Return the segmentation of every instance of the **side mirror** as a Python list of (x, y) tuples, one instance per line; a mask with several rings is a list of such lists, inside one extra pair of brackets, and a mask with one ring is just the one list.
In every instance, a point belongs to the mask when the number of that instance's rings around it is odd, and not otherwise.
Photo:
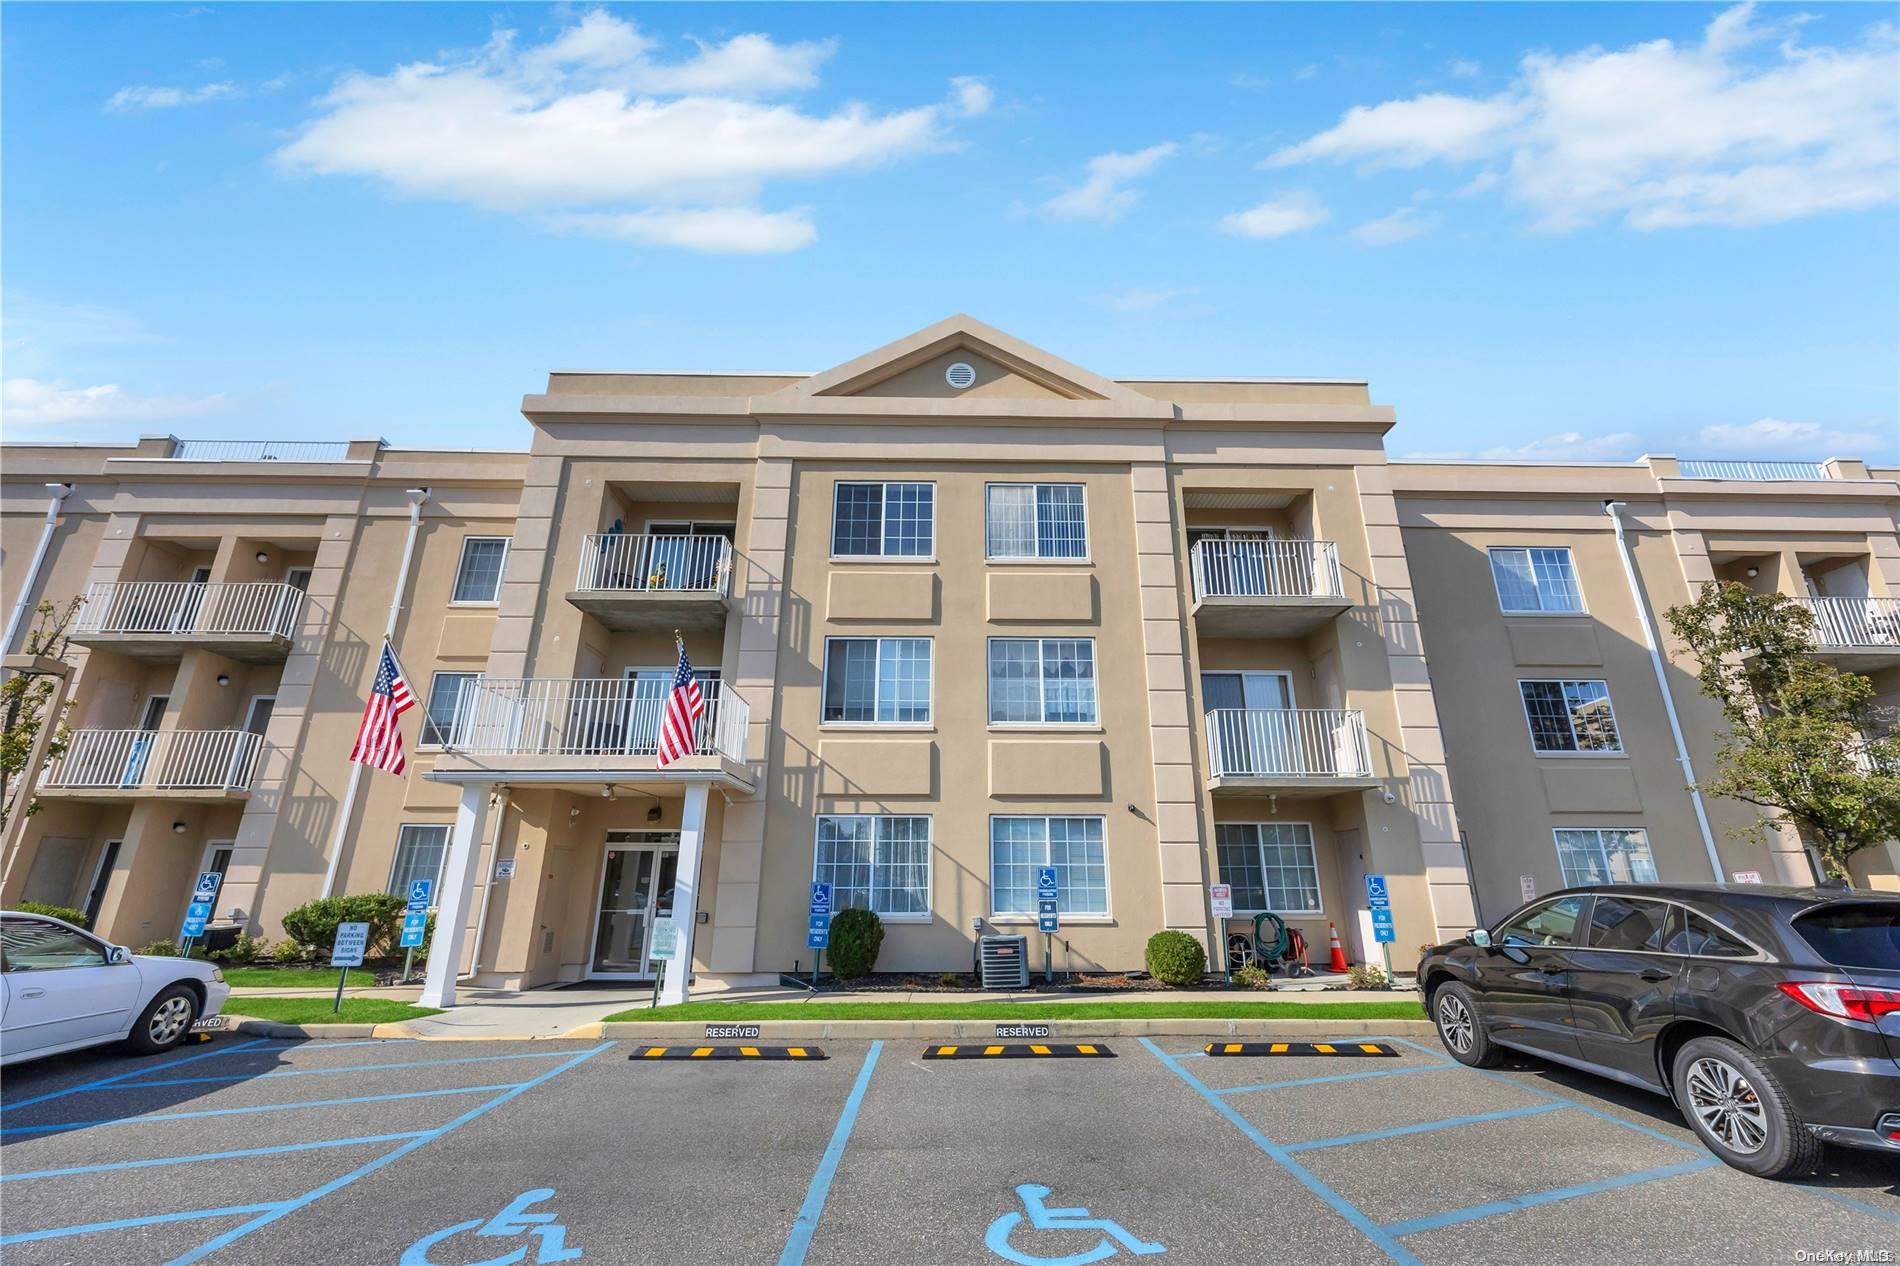
[(131, 951), (125, 947), (115, 945), (110, 948), (107, 959), (109, 965), (130, 965), (134, 961)]
[(1484, 928), (1474, 928), (1467, 933), (1467, 937), (1473, 945), (1480, 947), (1490, 947), (1492, 943), (1491, 934)]

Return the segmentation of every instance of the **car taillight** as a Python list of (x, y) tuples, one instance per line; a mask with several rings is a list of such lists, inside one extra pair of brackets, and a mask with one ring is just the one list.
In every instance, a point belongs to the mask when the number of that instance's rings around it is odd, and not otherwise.
[(1883, 989), (1827, 982), (1782, 982), (1777, 986), (1781, 991), (1814, 1012), (1833, 1018), (1872, 1022), (1891, 1014), (1900, 1014), (1900, 990)]

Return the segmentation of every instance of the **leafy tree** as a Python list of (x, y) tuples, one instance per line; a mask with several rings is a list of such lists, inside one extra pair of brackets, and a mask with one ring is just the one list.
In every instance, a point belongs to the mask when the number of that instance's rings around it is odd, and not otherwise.
[(1816, 643), (1814, 616), (1805, 606), (1778, 593), (1760, 593), (1736, 582), (1706, 585), (1695, 600), (1664, 613), (1673, 630), (1699, 664), (1700, 691), (1718, 705), (1726, 727), (1719, 740), (1717, 773), (1701, 782), (1701, 790), (1772, 811), (1771, 824), (1795, 827), (1818, 853), (1828, 876), (1845, 879), (1852, 854), (1900, 835), (1900, 733), (1895, 733), (1893, 710), (1874, 705), (1874, 687), (1866, 676), (1838, 671), (1812, 653)]
[[(25, 773), (43, 725), (54, 726), (45, 751), (45, 762), (52, 763), (64, 753), (71, 739), (65, 717), (74, 704), (69, 698), (53, 718), (47, 715), (61, 678), (48, 672), (22, 671), (8, 674), (0, 686), (0, 832), (18, 810), (29, 816), (38, 810), (37, 802), (30, 800), (23, 807), (14, 803), (23, 789), (15, 785)], [(68, 651), (67, 629), (82, 600), (75, 598), (62, 611), (44, 599), (36, 607), (36, 621), (22, 648), (25, 655), (66, 663)]]

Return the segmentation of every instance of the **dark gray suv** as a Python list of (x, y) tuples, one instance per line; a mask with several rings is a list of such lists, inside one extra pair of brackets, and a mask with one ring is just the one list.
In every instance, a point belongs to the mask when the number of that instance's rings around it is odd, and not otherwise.
[(1770, 1178), (1807, 1173), (1817, 1164), (1824, 1142), (1900, 1153), (1900, 896), (1837, 889), (1762, 886), (1621, 884), (1572, 888), (1532, 901), (1490, 929), (1474, 929), (1465, 940), (1432, 948), (1419, 964), (1418, 981), (1442, 1040), (1453, 1057), (1473, 1067), (1495, 1064), (1506, 1047), (1668, 1095), (1708, 1147), (1734, 1168)]

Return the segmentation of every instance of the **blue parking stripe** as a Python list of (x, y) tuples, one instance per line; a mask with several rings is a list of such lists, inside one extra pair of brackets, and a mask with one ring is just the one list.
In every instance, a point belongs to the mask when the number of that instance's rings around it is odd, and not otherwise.
[(130, 1169), (151, 1168), (190, 1163), (406, 1140), (427, 1132), (419, 1130), (311, 1142), (177, 1156), (104, 1163), (28, 1172), (0, 1174), (0, 1183)]
[(0, 1246), (129, 1228), (256, 1213), (277, 1208), (280, 1202), (177, 1212), (13, 1234), (0, 1237)]
[(1385, 1224), (1386, 1231), (1397, 1236), (1405, 1236), (1482, 1219), (1565, 1200), (1648, 1183), (1709, 1169), (1722, 1163), (1711, 1155), (1701, 1159), (1681, 1162), (1675, 1165), (1627, 1174), (1594, 1182), (1518, 1196), (1420, 1218)]
[(802, 1266), (828, 1198), (828, 1193), (849, 1138), (883, 1044), (881, 1040), (872, 1043), (842, 1110), (826, 1150), (817, 1168), (778, 1262), (778, 1266)]
[(1819, 1196), (1854, 1210), (1900, 1225), (1900, 1214), (1830, 1190), (1802, 1185), (1798, 1188), (1809, 1194)]
[(415, 1138), (353, 1171), (276, 1206), (245, 1223), (209, 1240), (169, 1262), (164, 1266), (189, 1266), (246, 1235), (355, 1182), (434, 1140), (451, 1132), (612, 1047), (614, 1042), (604, 1042), (528, 1080), (511, 1087), (504, 1093), (445, 1124)]
[(563, 1050), (522, 1052), (514, 1054), (383, 1062), (364, 1065), (350, 1065), (333, 1067), (284, 1069), (258, 1074), (236, 1074), (170, 1079), (146, 1080), (138, 1083), (138, 1087), (172, 1086), (222, 1082), (253, 1081), (268, 1079), (410, 1068), (534, 1059), (560, 1058), (569, 1053)]
[(8, 1104), (9, 1110), (15, 1110), (68, 1095), (97, 1089), (124, 1082), (148, 1073), (167, 1071), (173, 1068), (239, 1052), (259, 1046), (275, 1039), (261, 1038), (240, 1045), (202, 1053), (171, 1061), (159, 1066), (145, 1066), (77, 1086), (50, 1092)]
[(380, 1094), (321, 1100), (111, 1118), (91, 1121), (67, 1122), (0, 1129), (0, 1137), (123, 1124), (142, 1124), (159, 1121), (180, 1120), (289, 1110), (306, 1108), (339, 1106), (358, 1103), (391, 1101), (463, 1094), (469, 1094), (516, 1089), (517, 1083)]
[(1432, 1132), (1441, 1129), (1563, 1110), (1570, 1105), (1546, 1102), (1510, 1109), (1436, 1120), (1412, 1125), (1284, 1145), (1289, 1153), (1295, 1153)]
[(1370, 1071), (1322, 1076), (1215, 1089), (1212, 1093), (1219, 1095), (1230, 1095), (1265, 1090), (1379, 1078), (1431, 1071), (1442, 1071), (1457, 1065), (1445, 1063), (1424, 1065), (1405, 1065)]
[(1202, 1083), (1175, 1058), (1162, 1051), (1146, 1036), (1138, 1040), (1166, 1066), (1191, 1087), (1261, 1150), (1287, 1171), (1400, 1266), (1421, 1266), (1418, 1261), (1391, 1232), (1375, 1223), (1354, 1205), (1301, 1165), (1281, 1146), (1275, 1143), (1219, 1096)]

